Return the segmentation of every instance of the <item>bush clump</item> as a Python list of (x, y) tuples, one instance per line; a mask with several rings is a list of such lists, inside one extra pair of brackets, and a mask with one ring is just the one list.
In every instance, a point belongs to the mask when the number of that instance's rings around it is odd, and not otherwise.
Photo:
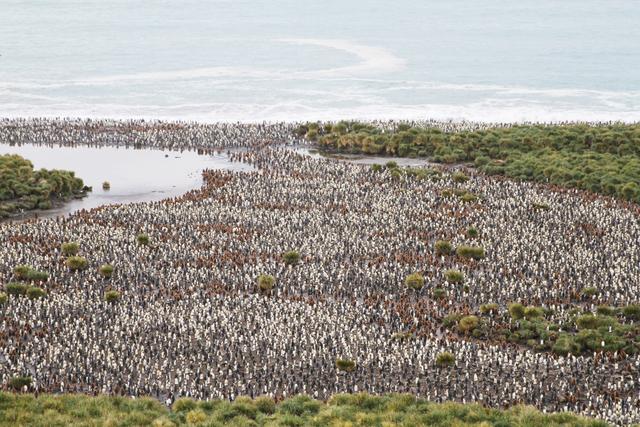
[(447, 282), (456, 284), (457, 283), (462, 283), (464, 280), (464, 274), (458, 270), (452, 269), (448, 270), (446, 270), (444, 274), (445, 279)]
[(454, 365), (455, 361), (455, 356), (450, 352), (442, 352), (437, 355), (436, 360), (436, 365), (441, 367)]
[(190, 398), (179, 398), (174, 402), (172, 406), (172, 410), (176, 412), (188, 412), (197, 409), (197, 402)]
[(191, 424), (195, 425), (203, 423), (207, 418), (207, 416), (205, 412), (200, 409), (195, 409), (197, 410), (192, 410), (187, 413), (186, 415), (186, 419), (189, 424)]
[(615, 313), (615, 309), (612, 307), (602, 305), (597, 307), (596, 311), (598, 315), (605, 316), (613, 316)]
[(121, 296), (120, 292), (113, 290), (111, 290), (106, 292), (104, 298), (106, 302), (111, 303), (115, 302), (119, 300)]
[(518, 303), (511, 303), (513, 304), (509, 304), (508, 309), (509, 313), (514, 320), (518, 320), (524, 318), (525, 314), (525, 308), (522, 304)]
[(111, 186), (109, 182), (108, 181), (104, 181), (102, 184), (103, 191), (104, 190), (110, 190)]
[(440, 300), (445, 298), (446, 296), (446, 290), (440, 287), (438, 287), (433, 289), (433, 297), (436, 299)]
[(471, 238), (477, 238), (479, 235), (479, 231), (474, 227), (469, 227), (466, 232), (467, 236)]
[(150, 237), (147, 234), (141, 233), (136, 236), (136, 240), (139, 245), (148, 245), (150, 241)]
[(464, 183), (468, 181), (469, 179), (469, 177), (465, 174), (463, 172), (457, 171), (459, 172), (455, 172), (452, 176), (452, 180), (457, 183)]
[(532, 320), (544, 317), (545, 313), (544, 314), (544, 309), (540, 307), (530, 306), (525, 308), (524, 313), (524, 318), (528, 320)]
[(423, 276), (419, 273), (415, 273), (408, 275), (405, 279), (405, 285), (410, 288), (415, 290), (419, 290), (424, 286), (425, 280)]
[(4, 288), (5, 292), (9, 295), (17, 296), (18, 295), (26, 295), (29, 287), (27, 284), (20, 282), (10, 282), (6, 284), (5, 284)]
[(46, 292), (41, 288), (32, 286), (28, 288), (26, 294), (28, 298), (33, 299), (37, 299), (46, 296)]
[(29, 376), (18, 376), (10, 379), (8, 383), (8, 387), (14, 390), (19, 391), (25, 387), (30, 387), (32, 383), (32, 378)]
[(456, 253), (459, 257), (464, 258), (479, 260), (485, 257), (485, 252), (484, 248), (475, 246), (461, 245), (456, 249)]
[(292, 251), (288, 251), (283, 254), (283, 257), (285, 264), (290, 265), (294, 265), (298, 263), (300, 259), (300, 255), (298, 251), (294, 250), (290, 250)]
[(257, 280), (258, 286), (261, 291), (267, 292), (272, 290), (275, 283), (275, 278), (271, 275), (261, 274), (258, 278)]
[(0, 305), (6, 304), (8, 300), (8, 297), (7, 293), (3, 292), (0, 292)]
[(256, 407), (258, 411), (264, 414), (269, 415), (276, 413), (276, 405), (274, 399), (268, 396), (258, 396), (254, 401)]
[(435, 251), (437, 255), (448, 255), (452, 253), (453, 249), (453, 248), (452, 244), (448, 241), (442, 240), (438, 240), (437, 242), (436, 240), (434, 247), (435, 247)]
[(587, 287), (582, 290), (582, 294), (585, 296), (590, 297), (597, 295), (598, 291), (599, 290), (595, 287)]
[(634, 320), (640, 320), (640, 305), (628, 305), (622, 309), (622, 313), (627, 319)]
[(14, 268), (13, 272), (15, 277), (20, 280), (25, 280), (35, 282), (45, 282), (48, 278), (48, 273), (34, 269), (34, 268), (28, 265), (19, 265)]
[(113, 274), (114, 270), (114, 267), (110, 264), (103, 264), (99, 269), (99, 274), (105, 278), (111, 278)]
[(489, 304), (484, 304), (480, 306), (480, 312), (483, 314), (494, 314), (498, 312), (498, 308), (499, 308), (498, 304), (494, 303), (487, 303)]
[(479, 322), (479, 317), (472, 315), (462, 317), (458, 323), (458, 327), (459, 331), (466, 334), (472, 332), (478, 326)]
[(568, 334), (561, 334), (558, 338), (554, 344), (552, 348), (552, 352), (559, 355), (564, 356), (571, 354), (578, 355), (581, 349), (579, 344), (576, 343), (572, 337)]
[(470, 192), (466, 192), (460, 196), (460, 200), (465, 203), (468, 203), (473, 202), (478, 200), (478, 196), (475, 194)]
[(79, 251), (79, 244), (76, 242), (66, 242), (61, 245), (61, 247), (62, 253), (67, 256), (70, 256), (77, 255)]
[(351, 372), (355, 369), (356, 365), (357, 364), (353, 361), (348, 359), (337, 359), (336, 362), (336, 366), (339, 370), (347, 372)]
[(88, 261), (84, 257), (80, 256), (71, 256), (66, 259), (66, 263), (67, 267), (74, 271), (85, 269), (88, 265)]

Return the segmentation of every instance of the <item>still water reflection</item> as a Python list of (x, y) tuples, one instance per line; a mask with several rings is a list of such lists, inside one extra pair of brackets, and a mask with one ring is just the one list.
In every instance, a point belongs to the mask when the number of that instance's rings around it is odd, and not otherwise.
[[(231, 161), (225, 153), (209, 154), (199, 154), (190, 150), (184, 152), (111, 147), (20, 145), (12, 145), (0, 143), (0, 154), (18, 154), (32, 162), (36, 170), (41, 168), (71, 170), (84, 181), (85, 185), (93, 187), (93, 191), (81, 200), (72, 200), (57, 208), (38, 212), (38, 216), (43, 217), (62, 215), (81, 209), (90, 209), (101, 205), (153, 201), (178, 196), (198, 187), (202, 184), (201, 173), (203, 169), (222, 169), (240, 171), (249, 171), (253, 169), (249, 164)], [(110, 190), (103, 190), (102, 184), (105, 180), (110, 183)]]

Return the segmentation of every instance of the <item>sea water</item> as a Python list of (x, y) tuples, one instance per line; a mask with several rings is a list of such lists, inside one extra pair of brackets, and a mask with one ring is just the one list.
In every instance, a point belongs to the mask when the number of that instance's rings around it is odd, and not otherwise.
[(69, 116), (122, 118), (139, 117), (207, 121), (286, 121), (347, 118), (462, 119), (489, 121), (640, 120), (640, 2), (636, 0), (321, 0), (191, 0), (169, 1), (143, 0), (0, 0), (0, 116)]

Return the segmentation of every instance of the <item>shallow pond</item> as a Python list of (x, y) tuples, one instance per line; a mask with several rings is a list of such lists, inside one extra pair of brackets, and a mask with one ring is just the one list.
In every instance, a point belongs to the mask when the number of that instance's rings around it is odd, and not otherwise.
[[(103, 205), (151, 201), (156, 201), (181, 195), (186, 192), (200, 187), (202, 183), (201, 171), (205, 169), (222, 169), (240, 171), (254, 170), (252, 166), (244, 163), (232, 162), (226, 154), (199, 154), (193, 151), (171, 151), (110, 147), (23, 145), (0, 144), (0, 154), (18, 154), (32, 162), (35, 168), (71, 170), (94, 190), (84, 198), (66, 202), (63, 206), (49, 210), (25, 213), (24, 218), (36, 214), (40, 217), (48, 217), (62, 215), (82, 209), (89, 209)], [(104, 191), (101, 184), (107, 180), (110, 184), (110, 189)]]

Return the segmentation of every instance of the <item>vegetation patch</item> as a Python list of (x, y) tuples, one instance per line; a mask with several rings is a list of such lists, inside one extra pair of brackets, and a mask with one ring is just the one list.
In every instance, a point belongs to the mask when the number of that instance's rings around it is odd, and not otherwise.
[(261, 291), (267, 292), (272, 290), (275, 283), (275, 279), (276, 278), (271, 275), (261, 274), (258, 278), (257, 280), (258, 286)]
[(15, 278), (19, 280), (23, 280), (35, 282), (45, 282), (48, 278), (48, 272), (40, 271), (28, 265), (20, 265), (15, 267), (13, 271)]
[[(30, 394), (19, 394), (0, 392), (0, 426), (31, 425), (50, 426), (121, 425), (125, 426), (144, 425), (159, 427), (201, 425), (221, 426), (225, 425), (308, 426), (364, 425), (467, 426), (536, 426), (607, 427), (608, 423), (578, 416), (571, 413), (544, 414), (531, 407), (517, 406), (504, 410), (486, 408), (476, 404), (463, 404), (450, 402), (434, 403), (406, 394), (392, 394), (376, 396), (365, 393), (334, 395), (325, 403), (303, 395), (294, 396), (276, 404), (271, 398), (265, 396), (254, 399), (239, 397), (232, 402), (224, 401), (198, 401), (190, 399), (178, 399), (170, 410), (155, 399), (140, 397), (135, 399), (119, 397), (103, 396), (92, 397), (83, 395), (41, 395), (37, 398)], [(456, 362), (452, 353), (441, 353), (438, 357), (443, 368)], [(18, 389), (24, 387), (23, 382), (18, 382)]]
[(50, 209), (55, 201), (65, 201), (71, 198), (84, 196), (90, 189), (84, 185), (83, 181), (70, 171), (41, 169), (36, 171), (30, 161), (18, 155), (0, 155), (0, 218), (8, 217), (17, 212), (38, 209)]
[(290, 250), (292, 251), (288, 251), (283, 254), (283, 259), (286, 265), (294, 265), (298, 263), (300, 259), (300, 255), (298, 251), (294, 250)]
[(84, 269), (88, 266), (88, 262), (85, 257), (79, 256), (71, 256), (67, 258), (65, 262), (68, 268), (72, 270), (72, 271), (76, 271)]
[[(329, 127), (312, 124), (303, 125), (300, 129), (309, 140), (316, 141), (321, 148), (344, 152), (409, 157), (426, 157), (436, 162), (449, 163), (473, 162), (477, 169), (488, 175), (503, 175), (513, 179), (546, 183), (585, 190), (618, 197), (629, 201), (640, 202), (640, 125), (619, 123), (595, 126), (584, 124), (530, 125), (519, 125), (461, 132), (445, 132), (436, 128), (412, 127), (402, 124), (391, 131), (382, 129), (370, 124), (346, 121)], [(457, 172), (452, 175), (452, 180), (461, 183), (466, 181), (464, 173)]]
[(458, 270), (453, 269), (449, 269), (444, 272), (444, 277), (447, 282), (456, 284), (461, 283), (464, 281), (464, 274)]
[(415, 290), (419, 290), (424, 286), (425, 280), (421, 273), (414, 273), (409, 275), (405, 278), (405, 285), (410, 288)]

